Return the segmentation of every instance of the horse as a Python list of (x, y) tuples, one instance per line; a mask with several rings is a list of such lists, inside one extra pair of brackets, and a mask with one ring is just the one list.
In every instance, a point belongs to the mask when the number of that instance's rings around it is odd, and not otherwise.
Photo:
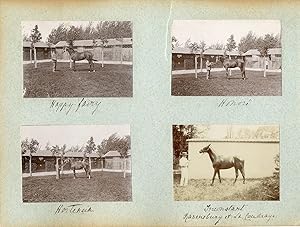
[(239, 67), (241, 71), (241, 75), (243, 80), (245, 80), (247, 78), (245, 72), (245, 67), (246, 63), (245, 58), (243, 55), (243, 59), (229, 59), (225, 57), (227, 55), (225, 55), (218, 58), (222, 63), (224, 68), (225, 68), (226, 72), (226, 77), (228, 81), (229, 78), (228, 69), (231, 68)]
[(236, 156), (232, 156), (224, 157), (216, 154), (210, 146), (212, 144), (209, 144), (209, 145), (203, 148), (199, 151), (200, 154), (207, 153), (208, 153), (209, 156), (211, 160), (214, 170), (211, 186), (213, 186), (216, 174), (218, 173), (218, 177), (221, 184), (220, 169), (228, 169), (234, 167), (236, 176), (233, 184), (235, 184), (237, 180), (238, 176), (238, 171), (240, 171), (243, 177), (243, 184), (245, 184), (245, 176), (244, 165), (245, 161), (242, 159)]
[(92, 52), (88, 51), (79, 52), (74, 50), (73, 48), (69, 47), (64, 47), (63, 52), (67, 51), (69, 53), (70, 57), (73, 62), (73, 71), (75, 71), (75, 62), (77, 61), (86, 59), (88, 61), (89, 65), (89, 72), (91, 72), (93, 67), (93, 72), (95, 72), (94, 66), (94, 62), (92, 61), (98, 61), (94, 59), (93, 60), (93, 55), (94, 56)]
[(89, 165), (90, 164), (86, 162), (85, 159), (84, 159), (80, 161), (73, 160), (75, 159), (73, 158), (69, 158), (68, 157), (67, 162), (70, 162), (71, 166), (72, 171), (73, 169), (74, 179), (76, 179), (76, 174), (75, 170), (84, 169), (87, 177), (90, 179), (91, 177), (90, 175), (91, 171)]

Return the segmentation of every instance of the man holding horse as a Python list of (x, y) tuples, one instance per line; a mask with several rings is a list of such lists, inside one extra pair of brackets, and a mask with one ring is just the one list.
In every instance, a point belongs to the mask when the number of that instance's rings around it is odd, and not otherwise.
[(180, 187), (181, 186), (187, 186), (188, 182), (188, 164), (189, 162), (187, 158), (187, 152), (182, 152), (182, 156), (180, 160), (179, 159), (179, 164), (181, 171)]
[(208, 61), (210, 60), (207, 59), (206, 62), (206, 68), (207, 72), (206, 79), (209, 79), (210, 75), (211, 67), (212, 67), (212, 63)]
[(56, 51), (52, 51), (51, 54), (51, 58), (53, 66), (52, 71), (55, 72), (56, 71), (57, 61), (57, 56)]

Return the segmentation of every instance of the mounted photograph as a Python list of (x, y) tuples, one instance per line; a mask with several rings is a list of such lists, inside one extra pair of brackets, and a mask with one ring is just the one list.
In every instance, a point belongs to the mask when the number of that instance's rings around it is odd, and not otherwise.
[(172, 48), (171, 94), (175, 96), (282, 96), (282, 88), (281, 25), (279, 20), (174, 20), (171, 33), (172, 38), (171, 42)]
[(206, 125), (173, 125), (173, 193), (175, 201), (276, 201), (280, 201), (280, 164), (279, 125)]
[(132, 65), (133, 56), (132, 22), (128, 21), (23, 21), (21, 25), (22, 29), (23, 51), (23, 97), (28, 98), (81, 97), (133, 97), (133, 63)]
[(21, 142), (20, 146), (21, 150), (22, 174), (22, 199), (24, 203), (41, 202), (86, 202), (109, 201), (132, 201), (131, 162), (130, 125), (69, 125), (51, 126), (43, 125), (41, 126), (21, 126)]

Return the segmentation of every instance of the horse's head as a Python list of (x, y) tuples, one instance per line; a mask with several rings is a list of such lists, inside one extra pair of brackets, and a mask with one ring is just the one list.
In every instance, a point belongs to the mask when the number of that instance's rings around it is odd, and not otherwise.
[(203, 148), (199, 151), (200, 154), (204, 153), (208, 153), (209, 149), (210, 151), (210, 145), (212, 144), (209, 144), (209, 145)]
[(223, 63), (225, 59), (225, 55), (221, 56), (217, 56), (217, 61), (221, 61)]
[(74, 50), (72, 48), (68, 46), (64, 46), (63, 49), (63, 53), (68, 52), (71, 50)]

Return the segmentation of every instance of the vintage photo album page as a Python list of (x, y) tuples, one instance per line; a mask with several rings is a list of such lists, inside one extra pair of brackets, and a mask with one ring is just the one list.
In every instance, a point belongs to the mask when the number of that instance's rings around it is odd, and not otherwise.
[(300, 113), (300, 4), (296, 1), (171, 1), (100, 1), (54, 1), (50, 2), (30, 1), (0, 1), (1, 45), (0, 121), (1, 137), (0, 149), (1, 191), (0, 226), (277, 226), (300, 225), (299, 205)]

